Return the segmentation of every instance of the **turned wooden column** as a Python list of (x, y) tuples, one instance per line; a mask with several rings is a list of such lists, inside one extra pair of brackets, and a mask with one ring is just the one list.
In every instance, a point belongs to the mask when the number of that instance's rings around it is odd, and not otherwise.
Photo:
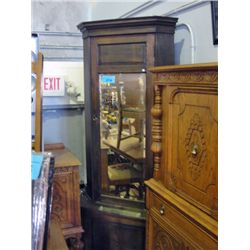
[(154, 104), (151, 110), (151, 114), (153, 119), (152, 124), (152, 140), (153, 142), (151, 146), (151, 149), (153, 153), (153, 158), (154, 174), (154, 178), (158, 180), (159, 178), (159, 173), (161, 157), (162, 147), (161, 140), (162, 142), (162, 119), (161, 121), (162, 114), (162, 110), (161, 103), (162, 105), (161, 90), (161, 86), (157, 84), (154, 88), (155, 94)]

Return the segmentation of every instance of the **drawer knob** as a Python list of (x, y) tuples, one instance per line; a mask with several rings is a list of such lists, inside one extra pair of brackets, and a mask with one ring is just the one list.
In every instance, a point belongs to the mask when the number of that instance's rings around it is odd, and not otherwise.
[(160, 213), (160, 215), (164, 215), (165, 211), (165, 208), (162, 204), (159, 211)]
[(98, 117), (95, 115), (93, 115), (92, 119), (94, 122), (98, 120)]
[(198, 145), (196, 144), (194, 144), (192, 148), (192, 151), (191, 152), (194, 157), (197, 156), (198, 152)]

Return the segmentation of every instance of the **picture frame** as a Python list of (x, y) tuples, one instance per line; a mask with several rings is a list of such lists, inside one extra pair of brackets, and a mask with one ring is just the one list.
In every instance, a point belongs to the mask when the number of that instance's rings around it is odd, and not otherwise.
[(213, 38), (213, 43), (214, 45), (218, 45), (218, 1), (211, 1), (211, 6), (212, 22)]

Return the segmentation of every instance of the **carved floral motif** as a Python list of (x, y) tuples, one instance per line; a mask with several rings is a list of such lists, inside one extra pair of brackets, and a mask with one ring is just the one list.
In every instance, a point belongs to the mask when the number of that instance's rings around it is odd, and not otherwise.
[(153, 249), (156, 250), (173, 250), (184, 249), (184, 243), (180, 241), (177, 241), (177, 239), (173, 237), (165, 231), (159, 227), (160, 226), (155, 223), (154, 224), (154, 240)]
[(167, 83), (175, 82), (180, 83), (184, 83), (182, 82), (189, 83), (201, 83), (205, 82), (214, 83), (218, 81), (218, 75), (216, 71), (206, 71), (202, 72), (202, 71), (187, 72), (183, 71), (185, 72), (173, 72), (163, 73), (159, 73), (158, 78), (159, 81), (163, 81)]
[(198, 114), (194, 114), (194, 115), (190, 122), (190, 126), (188, 129), (185, 140), (185, 144), (186, 154), (188, 158), (189, 164), (189, 171), (193, 180), (195, 181), (196, 180), (200, 177), (201, 171), (204, 166), (206, 158), (207, 152), (207, 150), (205, 138), (202, 125), (201, 120)]
[(78, 166), (71, 166), (67, 167), (56, 167), (55, 169), (55, 173), (61, 173), (68, 172), (72, 172), (73, 170), (78, 168)]
[(53, 200), (53, 205), (52, 210), (53, 208), (53, 213), (57, 215), (60, 219), (60, 220), (64, 220), (64, 214), (63, 212), (65, 208), (64, 209), (65, 203), (64, 205), (64, 200), (61, 194), (63, 193), (63, 191), (59, 184), (57, 182), (55, 185), (54, 183)]

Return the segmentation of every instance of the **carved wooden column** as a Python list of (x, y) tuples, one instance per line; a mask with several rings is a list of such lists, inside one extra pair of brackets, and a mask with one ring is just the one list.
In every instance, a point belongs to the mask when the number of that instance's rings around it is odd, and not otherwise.
[(151, 146), (151, 149), (154, 155), (153, 158), (154, 173), (154, 177), (157, 181), (159, 178), (159, 173), (161, 157), (162, 147), (161, 143), (162, 137), (162, 119), (161, 121), (162, 115), (162, 109), (161, 105), (162, 103), (161, 90), (162, 90), (160, 85), (156, 85), (154, 88), (155, 94), (154, 104), (151, 110), (151, 114), (153, 119), (152, 122), (152, 140), (153, 142)]

